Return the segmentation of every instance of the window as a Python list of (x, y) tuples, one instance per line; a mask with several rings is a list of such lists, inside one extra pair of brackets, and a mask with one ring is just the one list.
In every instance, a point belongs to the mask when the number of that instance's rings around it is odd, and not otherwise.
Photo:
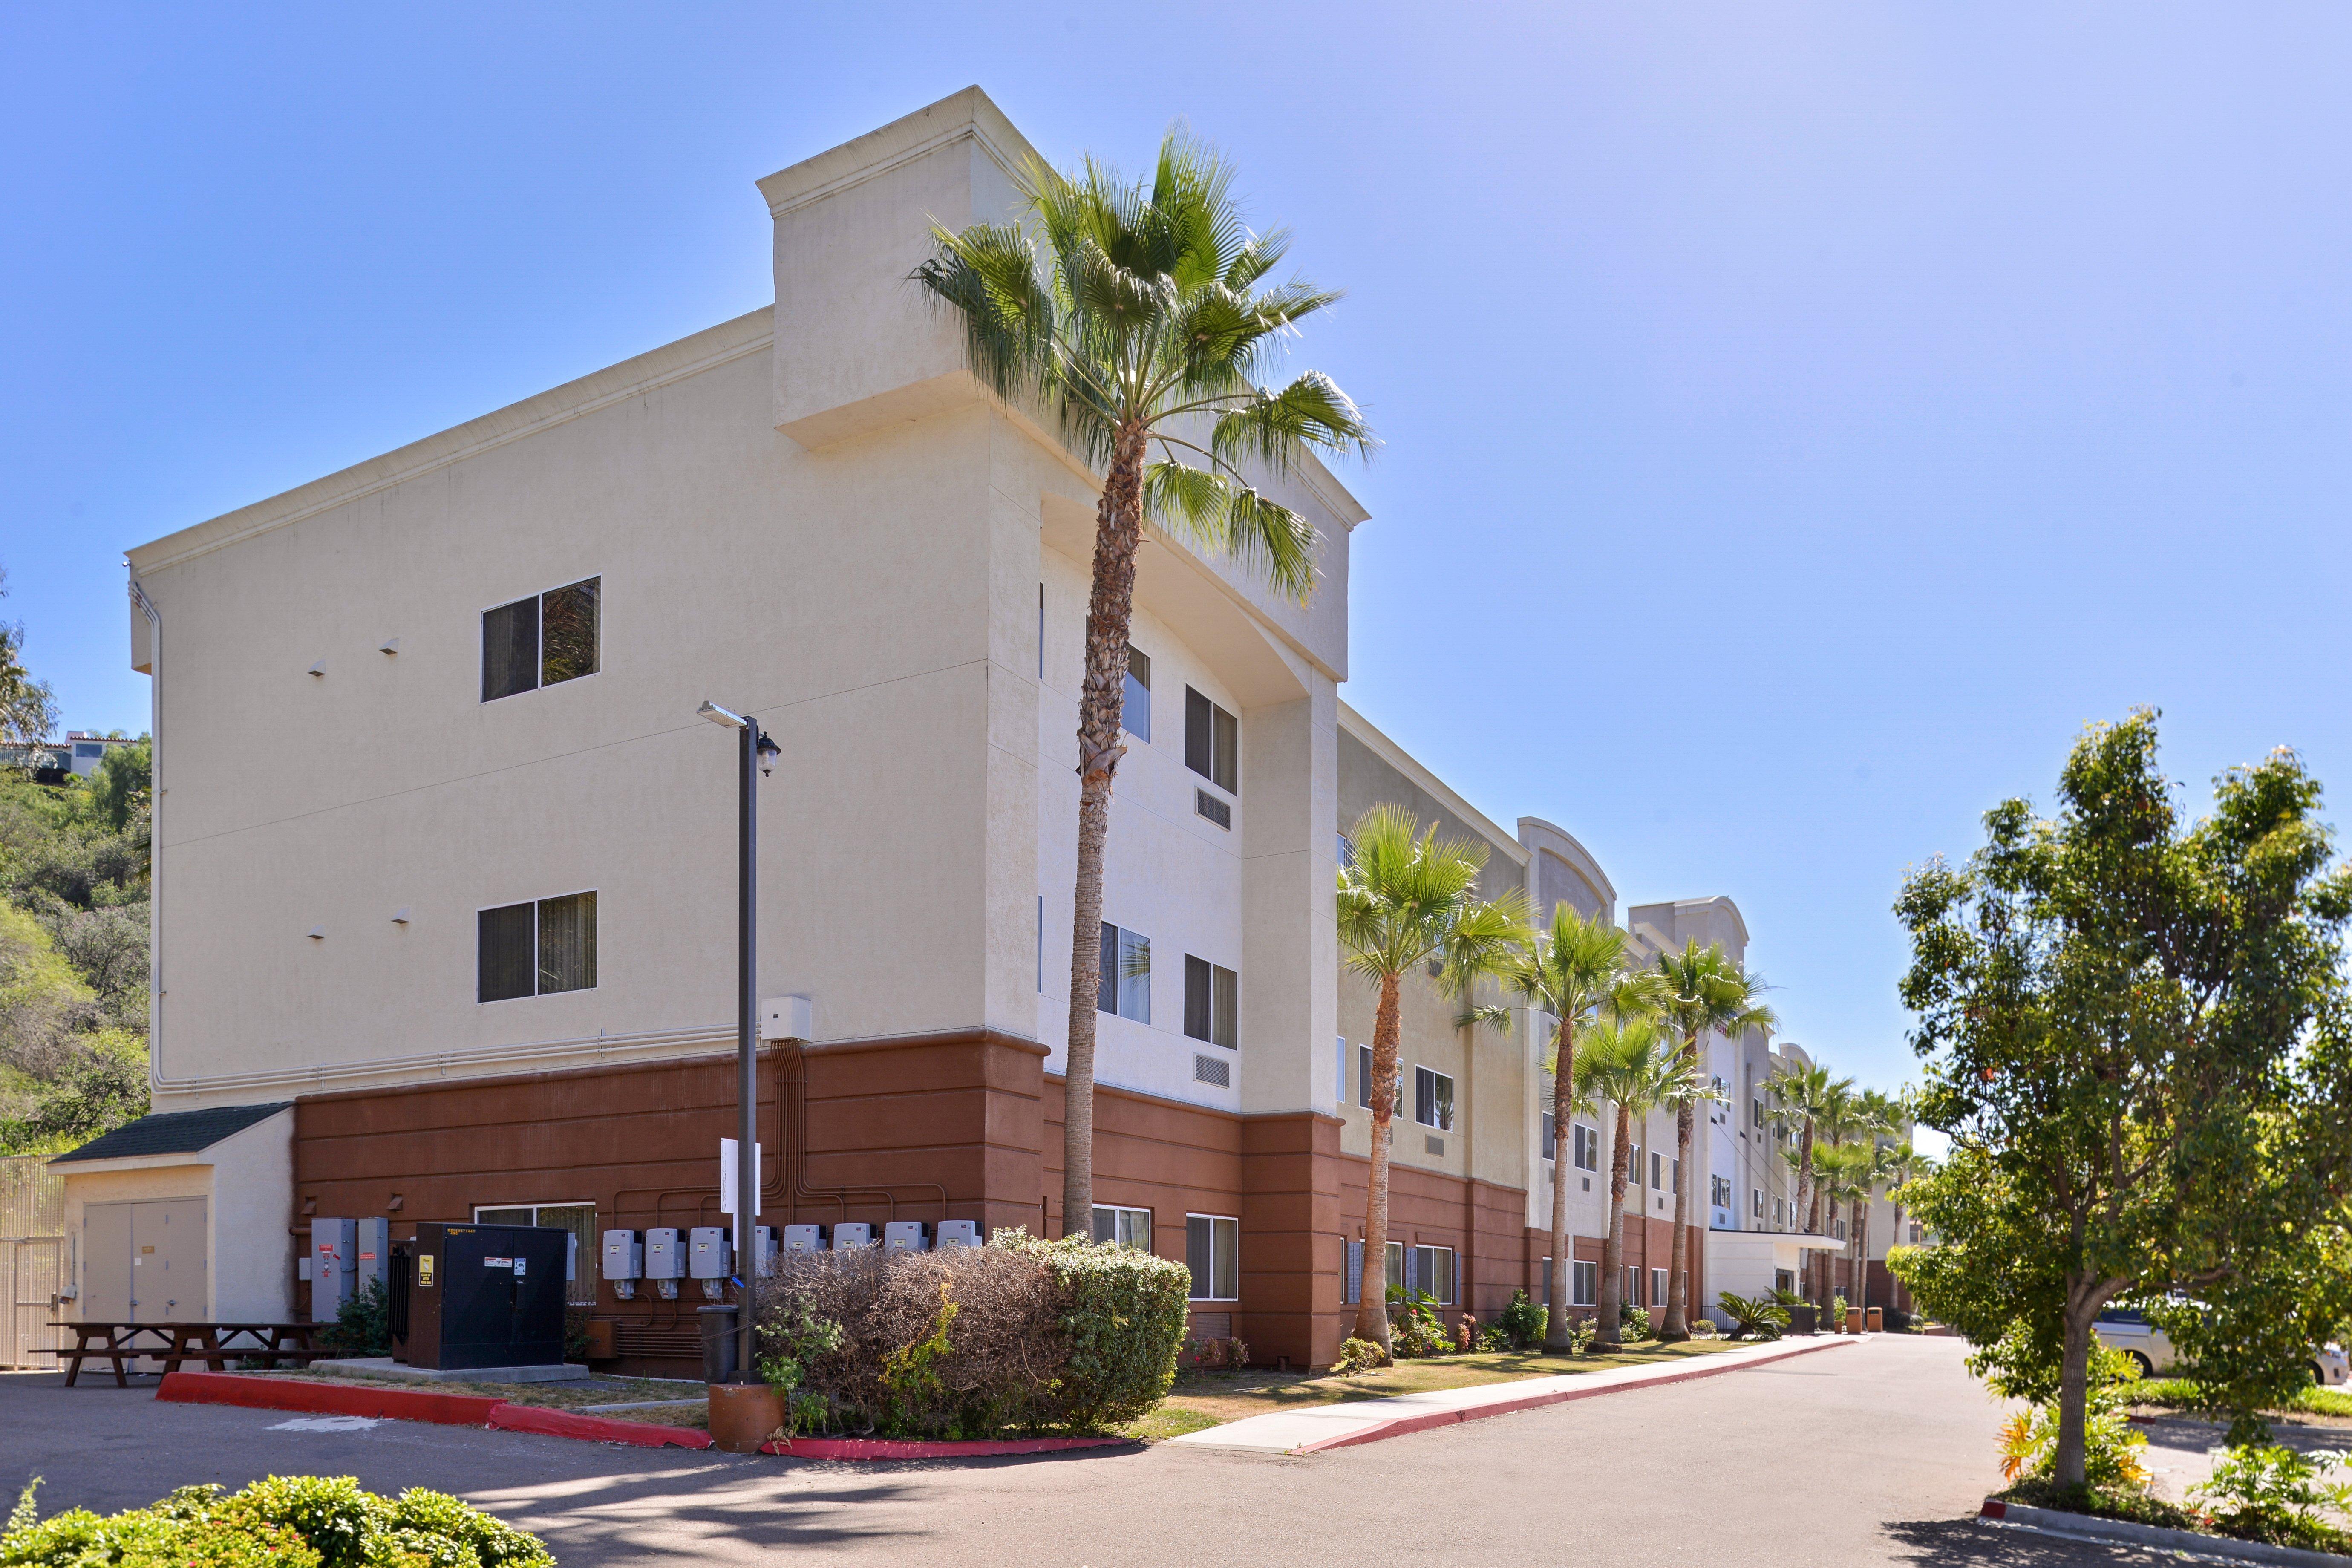
[(1918, 1223), (1913, 1223), (1908, 1226), (1909, 1240), (1914, 1245), (1921, 1244), (1923, 1240), (1923, 1226)]
[(1402, 1255), (1403, 1273), (1402, 1287), (1408, 1298), (1426, 1295), (1443, 1306), (1455, 1303), (1455, 1254), (1451, 1247), (1423, 1246), (1405, 1247), (1391, 1243), (1392, 1259)]
[(1098, 1010), (1142, 1023), (1150, 1023), (1150, 945), (1149, 937), (1103, 922), (1101, 929), (1100, 977), (1098, 983)]
[(1590, 1172), (1598, 1172), (1599, 1135), (1596, 1128), (1584, 1125), (1575, 1125), (1572, 1130), (1574, 1147), (1574, 1163), (1578, 1168)]
[(471, 1215), (477, 1224), (548, 1227), (565, 1230), (570, 1236), (566, 1265), (567, 1303), (593, 1306), (597, 1299), (597, 1267), (601, 1239), (596, 1226), (596, 1213), (593, 1204), (550, 1205), (474, 1205)]
[(1143, 1208), (1097, 1205), (1094, 1208), (1094, 1238), (1097, 1242), (1131, 1247), (1146, 1252), (1151, 1249), (1151, 1210)]
[(1454, 1115), (1454, 1085), (1451, 1077), (1416, 1066), (1414, 1079), (1415, 1103), (1414, 1118), (1418, 1123), (1449, 1131)]
[(1595, 1262), (1571, 1261), (1571, 1306), (1594, 1306), (1597, 1301), (1597, 1277), (1599, 1265)]
[(1037, 676), (1042, 680), (1045, 674), (1045, 586), (1042, 582), (1038, 585), (1037, 623)]
[(1036, 899), (1035, 941), (1036, 988), (1039, 994), (1043, 994), (1043, 931), (1045, 898), (1040, 893)]
[(1621, 1300), (1623, 1305), (1641, 1305), (1641, 1268), (1636, 1266), (1623, 1266)]
[(482, 616), (482, 700), (486, 702), (595, 673), (599, 668), (599, 614), (601, 577), (588, 579), (485, 611)]
[(1343, 1286), (1342, 1304), (1360, 1304), (1361, 1298), (1361, 1278), (1365, 1243), (1360, 1238), (1344, 1243)]
[(1337, 835), (1336, 858), (1342, 870), (1351, 870), (1354, 866), (1353, 844), (1344, 833)]
[(1648, 1184), (1654, 1190), (1662, 1190), (1663, 1156), (1659, 1152), (1652, 1152), (1649, 1155), (1649, 1169)]
[(1347, 1100), (1348, 1069), (1348, 1043), (1343, 1037), (1338, 1037), (1335, 1061), (1335, 1088), (1337, 1103), (1344, 1107)]
[(1776, 1196), (1772, 1201), (1772, 1221), (1776, 1227), (1784, 1224), (1785, 1200)]
[(1712, 1206), (1727, 1210), (1734, 1204), (1732, 1184), (1727, 1177), (1718, 1175), (1712, 1178), (1711, 1199)]
[(1195, 805), (1196, 814), (1223, 829), (1231, 830), (1231, 805), (1204, 790), (1195, 789)]
[(1552, 1112), (1540, 1112), (1539, 1147), (1541, 1158), (1547, 1161), (1555, 1160), (1557, 1144), (1556, 1119)]
[(1188, 953), (1185, 957), (1185, 1007), (1183, 1031), (1186, 1037), (1237, 1050), (1238, 979), (1236, 973)]
[(1764, 1194), (1762, 1189), (1751, 1189), (1752, 1216), (1759, 1218), (1764, 1215)]
[(1236, 1217), (1186, 1215), (1187, 1263), (1192, 1274), (1190, 1299), (1197, 1300), (1238, 1300), (1238, 1245), (1239, 1225)]
[(1841, 1218), (1834, 1223), (1834, 1238), (1840, 1240), (1846, 1240), (1846, 1221)]
[(1751, 1098), (1751, 1120), (1754, 1126), (1759, 1129), (1765, 1125), (1765, 1112), (1764, 1102), (1761, 1097)]
[(1186, 724), (1185, 754), (1188, 768), (1210, 780), (1228, 795), (1238, 794), (1238, 722), (1234, 716), (1188, 685), (1186, 691)]
[(1150, 659), (1130, 645), (1128, 651), (1128, 666), (1122, 711), (1122, 727), (1139, 740), (1149, 742), (1150, 739)]
[(483, 1003), (595, 987), (597, 983), (596, 892), (591, 891), (478, 910), (478, 1001)]
[(1386, 1288), (1401, 1291), (1404, 1290), (1407, 1275), (1406, 1248), (1403, 1243), (1391, 1241), (1386, 1244), (1386, 1261), (1385, 1277)]
[(1666, 1269), (1654, 1268), (1650, 1270), (1651, 1289), (1650, 1305), (1662, 1307), (1667, 1303), (1669, 1289)]

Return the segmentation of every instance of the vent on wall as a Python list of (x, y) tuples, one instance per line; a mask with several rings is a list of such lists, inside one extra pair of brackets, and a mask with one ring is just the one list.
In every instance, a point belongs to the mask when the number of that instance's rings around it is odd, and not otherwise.
[(1444, 1155), (1445, 1152), (1445, 1142), (1443, 1138), (1432, 1135), (1425, 1135), (1424, 1142), (1426, 1152), (1432, 1155)]
[(1206, 791), (1196, 788), (1196, 814), (1223, 828), (1231, 830), (1231, 810), (1228, 804), (1213, 796)]
[(1230, 1064), (1224, 1060), (1197, 1054), (1193, 1058), (1193, 1080), (1220, 1087), (1230, 1087)]

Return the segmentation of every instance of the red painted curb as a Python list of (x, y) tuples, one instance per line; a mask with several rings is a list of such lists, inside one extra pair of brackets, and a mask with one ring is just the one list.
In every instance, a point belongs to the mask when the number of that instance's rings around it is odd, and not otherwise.
[(994, 1440), (938, 1441), (862, 1438), (797, 1437), (780, 1443), (772, 1440), (762, 1445), (759, 1452), (813, 1460), (875, 1460), (949, 1458), (1023, 1455), (1116, 1446), (1133, 1446), (1130, 1439), (1106, 1437), (1049, 1437)]
[(675, 1447), (689, 1449), (707, 1449), (714, 1445), (708, 1431), (649, 1423), (620, 1420), (554, 1409), (498, 1402), (488, 1415), (487, 1424), (490, 1428), (650, 1447)]
[(2007, 1506), (2005, 1502), (1998, 1500), (1988, 1498), (1981, 1506), (1979, 1517), (1998, 1521), (2005, 1520)]
[(1751, 1366), (1772, 1364), (1855, 1342), (1843, 1338), (1823, 1337), (1821, 1343), (1801, 1346), (1774, 1356), (1687, 1368), (1668, 1375), (1635, 1382), (1563, 1389), (1461, 1409), (1443, 1410), (1386, 1421), (1358, 1433), (1332, 1437), (1289, 1451), (1297, 1454), (1316, 1453), (1575, 1400), (1660, 1386), (1733, 1373)]
[(165, 1374), (155, 1395), (161, 1401), (217, 1404), (253, 1408), (347, 1415), (461, 1426), (486, 1426), (499, 1401), (493, 1397), (244, 1376), (236, 1373), (179, 1371)]

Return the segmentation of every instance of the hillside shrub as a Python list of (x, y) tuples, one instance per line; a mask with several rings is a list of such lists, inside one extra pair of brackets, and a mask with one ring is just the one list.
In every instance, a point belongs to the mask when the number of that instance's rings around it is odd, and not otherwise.
[(987, 1247), (909, 1254), (863, 1250), (792, 1255), (782, 1260), (761, 1299), (761, 1373), (784, 1391), (796, 1430), (964, 1439), (1022, 1431), (1097, 1431), (1135, 1420), (1154, 1407), (1172, 1384), (1187, 1317), (1190, 1274), (1182, 1266), (1129, 1247), (1099, 1246), (1079, 1237), (1050, 1243), (1015, 1230), (999, 1232)]
[(213, 1485), (183, 1488), (147, 1508), (105, 1517), (77, 1509), (40, 1521), (35, 1505), (38, 1479), (26, 1488), (0, 1533), (0, 1564), (9, 1568), (553, 1568), (553, 1559), (540, 1541), (446, 1494), (416, 1489), (388, 1498), (362, 1490), (353, 1478), (270, 1477), (231, 1495)]
[(1549, 1313), (1546, 1308), (1532, 1302), (1526, 1289), (1517, 1289), (1500, 1316), (1499, 1326), (1513, 1349), (1529, 1349), (1541, 1344), (1547, 1333)]

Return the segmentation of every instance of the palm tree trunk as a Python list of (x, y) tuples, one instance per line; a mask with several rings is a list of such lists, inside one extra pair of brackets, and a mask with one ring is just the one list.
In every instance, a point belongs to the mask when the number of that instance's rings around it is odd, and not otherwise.
[(1857, 1304), (1864, 1308), (1865, 1315), (1869, 1305), (1868, 1255), (1868, 1241), (1871, 1204), (1866, 1193), (1857, 1201), (1858, 1221), (1856, 1226), (1857, 1280)]
[(1137, 553), (1140, 538), (1140, 484), (1145, 447), (1142, 426), (1121, 427), (1098, 508), (1077, 738), (1081, 790), (1079, 811), (1065, 1095), (1063, 1235), (1092, 1236), (1095, 1056), (1099, 988), (1103, 865), (1115, 769), (1124, 750), (1120, 738)]
[[(1814, 1130), (1811, 1121), (1808, 1118), (1801, 1133), (1797, 1186), (1792, 1201), (1791, 1215), (1805, 1208), (1811, 1187), (1811, 1166)], [(1811, 1225), (1809, 1219), (1806, 1223), (1809, 1232)]]
[(1390, 1172), (1390, 1142), (1396, 1095), (1401, 1026), (1399, 975), (1391, 973), (1381, 976), (1373, 1047), (1372, 1131), (1364, 1246), (1358, 1314), (1353, 1336), (1381, 1344), (1384, 1352), (1393, 1349), (1385, 1301)]
[(1627, 1185), (1628, 1142), (1630, 1135), (1630, 1115), (1628, 1107), (1621, 1103), (1617, 1109), (1610, 1180), (1611, 1213), (1597, 1300), (1599, 1315), (1595, 1342), (1597, 1347), (1615, 1349), (1622, 1345), (1623, 1220), (1622, 1201)]
[[(1656, 1333), (1660, 1342), (1688, 1340), (1687, 1321), (1688, 1183), (1691, 1173), (1695, 1124), (1695, 1106), (1687, 1100), (1678, 1107), (1676, 1115), (1677, 1146), (1667, 1303), (1664, 1322)], [(1686, 1049), (1689, 1060), (1696, 1062), (1696, 1041)]]
[(1573, 1063), (1573, 1037), (1570, 1024), (1563, 1017), (1556, 1037), (1553, 1153), (1554, 1166), (1551, 1221), (1550, 1300), (1544, 1343), (1545, 1351), (1568, 1354), (1573, 1342), (1569, 1331), (1570, 1281), (1572, 1276), (1568, 1206), (1573, 1101), (1571, 1080)]
[[(1833, 1302), (1837, 1293), (1834, 1266), (1831, 1255), (1824, 1251), (1820, 1255), (1823, 1279), (1820, 1292), (1820, 1301), (1824, 1322), (1830, 1321), (1833, 1308)], [(1826, 1228), (1822, 1234), (1830, 1235), (1834, 1229), (1837, 1205), (1834, 1196), (1827, 1202)], [(1835, 1332), (1835, 1324), (1831, 1330)]]

